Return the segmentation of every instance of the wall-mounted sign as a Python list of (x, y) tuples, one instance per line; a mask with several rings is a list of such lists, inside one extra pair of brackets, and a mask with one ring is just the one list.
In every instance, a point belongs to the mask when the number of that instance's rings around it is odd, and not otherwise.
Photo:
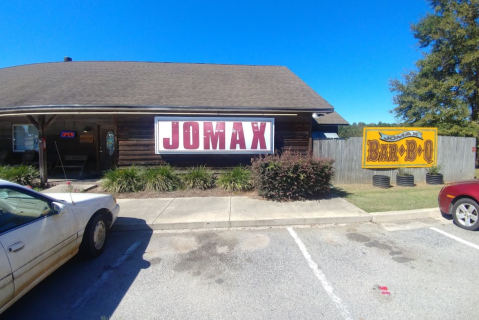
[(71, 139), (76, 137), (76, 132), (74, 131), (61, 131), (60, 137), (63, 138), (67, 138)]
[(80, 143), (93, 143), (94, 141), (93, 135), (80, 135)]
[(363, 133), (362, 160), (362, 168), (386, 168), (409, 167), (429, 167), (436, 165), (437, 157), (437, 128), (396, 127), (365, 127)]
[(155, 154), (186, 154), (190, 153), (213, 154), (266, 154), (274, 152), (274, 118), (227, 118), (215, 117), (211, 118), (189, 117), (155, 117)]

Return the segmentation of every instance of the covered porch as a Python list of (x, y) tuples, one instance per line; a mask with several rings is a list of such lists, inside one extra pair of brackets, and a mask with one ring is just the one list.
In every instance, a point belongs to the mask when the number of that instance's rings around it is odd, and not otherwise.
[(101, 172), (109, 169), (116, 164), (116, 115), (58, 114), (49, 114), (31, 115), (24, 115), (0, 116), (0, 165), (17, 165), (22, 164), (35, 166), (39, 169), (42, 186), (50, 179), (65, 179), (72, 180), (96, 178), (101, 176)]

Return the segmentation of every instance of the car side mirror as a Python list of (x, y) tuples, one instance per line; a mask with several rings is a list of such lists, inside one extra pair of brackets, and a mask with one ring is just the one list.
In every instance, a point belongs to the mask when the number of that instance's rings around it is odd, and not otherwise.
[(66, 210), (66, 206), (63, 204), (56, 202), (52, 202), (52, 210), (54, 214), (61, 214), (65, 212)]

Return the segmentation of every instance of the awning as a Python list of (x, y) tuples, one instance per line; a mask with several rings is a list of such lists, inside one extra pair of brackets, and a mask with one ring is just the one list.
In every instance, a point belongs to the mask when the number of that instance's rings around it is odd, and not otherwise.
[(312, 135), (313, 139), (339, 139), (339, 138), (338, 134), (334, 133), (322, 132), (312, 132)]

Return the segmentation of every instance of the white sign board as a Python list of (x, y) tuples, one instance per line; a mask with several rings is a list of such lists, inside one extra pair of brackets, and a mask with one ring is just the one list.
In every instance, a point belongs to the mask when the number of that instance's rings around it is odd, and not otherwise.
[(227, 118), (215, 117), (211, 118), (197, 117), (155, 117), (155, 154), (162, 154), (269, 154), (274, 153), (274, 118)]

